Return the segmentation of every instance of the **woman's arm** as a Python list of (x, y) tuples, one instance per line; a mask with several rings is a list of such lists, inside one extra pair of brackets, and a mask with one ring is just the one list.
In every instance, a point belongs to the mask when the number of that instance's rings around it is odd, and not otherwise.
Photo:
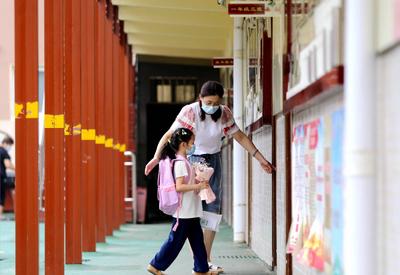
[(208, 188), (209, 185), (208, 182), (204, 181), (197, 184), (185, 184), (184, 181), (184, 177), (179, 177), (177, 178), (176, 179), (176, 191), (179, 192), (200, 191), (199, 190), (203, 189)]
[(172, 130), (168, 130), (162, 137), (159, 142), (158, 144), (154, 155), (153, 158), (160, 159), (162, 149), (163, 149), (165, 145), (171, 137), (173, 133), (173, 131)]
[(248, 137), (248, 136), (244, 134), (241, 130), (240, 130), (233, 134), (233, 138), (245, 149), (254, 157), (258, 160), (262, 168), (268, 173), (272, 173), (275, 169), (275, 168), (271, 163), (266, 160), (264, 156), (260, 153), (254, 144)]
[(5, 159), (4, 162), (5, 167), (8, 169), (15, 170), (15, 168), (13, 164), (10, 159)]
[(145, 175), (147, 176), (158, 163), (160, 158), (161, 152), (163, 148), (168, 141), (172, 135), (173, 131), (170, 129), (163, 135), (158, 144), (153, 159), (148, 162), (145, 168)]

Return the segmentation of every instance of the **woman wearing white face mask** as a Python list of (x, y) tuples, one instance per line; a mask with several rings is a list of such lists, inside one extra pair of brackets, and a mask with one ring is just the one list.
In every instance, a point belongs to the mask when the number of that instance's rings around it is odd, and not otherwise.
[[(219, 214), (221, 214), (221, 202), (222, 196), (221, 181), (222, 177), (221, 164), (221, 154), (222, 138), (226, 136), (231, 136), (259, 161), (262, 168), (268, 173), (272, 173), (274, 168), (264, 157), (258, 150), (250, 139), (239, 129), (234, 120), (231, 110), (226, 105), (220, 105), (224, 92), (223, 86), (219, 83), (215, 81), (208, 81), (202, 86), (198, 102), (187, 105), (183, 107), (170, 129), (164, 134), (159, 143), (153, 158), (145, 167), (145, 174), (148, 175), (153, 168), (158, 164), (161, 151), (164, 146), (176, 129), (183, 127), (191, 130), (196, 134), (195, 147), (196, 148), (190, 159), (191, 162), (196, 162), (204, 160), (214, 169), (214, 175), (210, 178), (209, 183), (216, 196), (216, 200), (209, 204), (203, 203), (203, 210)], [(206, 249), (211, 271), (216, 271), (223, 272), (223, 269), (212, 264), (210, 255), (212, 245), (215, 235), (215, 231), (205, 230), (204, 235)]]

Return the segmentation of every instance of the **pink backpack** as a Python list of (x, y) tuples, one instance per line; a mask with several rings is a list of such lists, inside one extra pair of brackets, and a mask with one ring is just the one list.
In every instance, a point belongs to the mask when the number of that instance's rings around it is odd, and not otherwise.
[[(173, 173), (174, 165), (175, 161), (185, 161), (186, 167), (188, 168), (189, 174), (185, 179), (186, 184), (189, 180), (191, 175), (191, 168), (190, 164), (187, 159), (177, 155), (177, 158), (172, 160), (168, 157), (164, 159), (159, 162), (158, 187), (158, 191), (159, 209), (163, 212), (168, 215), (172, 215), (177, 211), (177, 221), (179, 219), (179, 209), (181, 206), (182, 197), (182, 193), (176, 191), (174, 172)], [(179, 221), (177, 222), (173, 230), (175, 231), (178, 225)]]

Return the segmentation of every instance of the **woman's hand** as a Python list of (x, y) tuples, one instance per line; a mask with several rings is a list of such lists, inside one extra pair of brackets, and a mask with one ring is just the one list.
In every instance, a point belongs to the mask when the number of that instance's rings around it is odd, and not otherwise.
[(155, 158), (154, 158), (148, 162), (145, 168), (145, 175), (147, 176), (159, 162), (159, 159)]
[(272, 174), (272, 172), (276, 170), (276, 168), (269, 162), (263, 158), (263, 159), (259, 161), (259, 162), (261, 166), (267, 173)]
[(248, 138), (248, 136), (244, 134), (241, 130), (240, 130), (233, 134), (233, 138), (244, 148), (254, 157), (258, 160), (263, 170), (265, 170), (267, 173), (272, 174), (272, 172), (276, 170), (274, 166), (264, 158), (264, 157), (255, 146), (252, 141)]
[(207, 181), (203, 181), (198, 184), (199, 190), (206, 189), (209, 187), (209, 182)]

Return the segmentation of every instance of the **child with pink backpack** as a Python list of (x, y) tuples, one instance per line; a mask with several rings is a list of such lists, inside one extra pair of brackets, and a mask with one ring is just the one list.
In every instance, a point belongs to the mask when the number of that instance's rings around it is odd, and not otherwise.
[[(178, 128), (173, 134), (170, 140), (162, 150), (159, 171), (159, 193), (160, 209), (166, 213), (170, 213), (176, 210), (173, 216), (173, 222), (169, 236), (162, 246), (158, 253), (153, 258), (147, 268), (149, 272), (155, 275), (162, 275), (164, 271), (172, 264), (180, 252), (187, 238), (188, 239), (193, 252), (194, 263), (193, 274), (210, 274), (207, 259), (207, 253), (205, 248), (202, 229), (200, 223), (200, 219), (203, 215), (202, 210), (202, 203), (198, 192), (209, 187), (208, 182), (195, 183), (195, 174), (192, 167), (187, 159), (187, 155), (191, 155), (194, 151), (194, 136), (193, 132), (185, 128)], [(169, 178), (172, 170), (173, 180)]]

